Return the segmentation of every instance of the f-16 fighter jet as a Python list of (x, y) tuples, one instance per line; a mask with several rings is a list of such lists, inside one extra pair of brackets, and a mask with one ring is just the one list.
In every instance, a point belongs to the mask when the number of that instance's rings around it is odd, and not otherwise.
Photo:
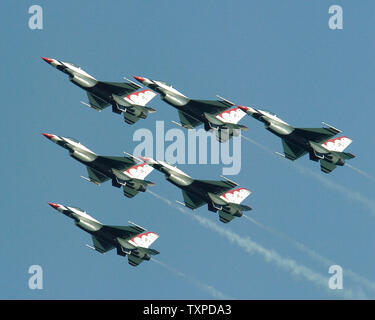
[(44, 136), (53, 142), (63, 147), (69, 151), (70, 156), (86, 166), (88, 174), (88, 178), (82, 177), (86, 180), (95, 184), (98, 185), (108, 180), (112, 179), (112, 185), (119, 188), (122, 186), (125, 197), (131, 198), (140, 192), (146, 191), (146, 187), (153, 184), (153, 183), (144, 179), (152, 172), (153, 168), (145, 163), (137, 164), (132, 157), (124, 157), (102, 156), (96, 154), (83, 145), (78, 141), (72, 138), (61, 137), (53, 134), (43, 133)]
[(317, 162), (320, 161), (321, 169), (324, 173), (329, 173), (338, 166), (343, 166), (346, 160), (356, 157), (350, 153), (343, 152), (353, 141), (344, 135), (333, 139), (331, 138), (342, 131), (323, 122), (326, 127), (320, 128), (295, 128), (280, 119), (274, 114), (267, 111), (259, 110), (249, 107), (240, 107), (243, 111), (265, 124), (266, 129), (278, 136), (282, 139), (284, 155), (280, 154), (286, 158), (294, 161), (309, 152), (310, 159)]
[(239, 204), (252, 193), (244, 188), (238, 188), (234, 189), (238, 184), (228, 179), (218, 181), (206, 180), (198, 180), (191, 177), (179, 169), (169, 164), (162, 161), (156, 161), (150, 158), (142, 157), (140, 158), (157, 170), (165, 174), (166, 179), (173, 184), (181, 189), (185, 203), (179, 203), (193, 210), (198, 208), (207, 203), (209, 211), (215, 212), (219, 211), (219, 218), (221, 222), (226, 223), (230, 222), (235, 217), (240, 217), (244, 214), (241, 212), (252, 210), (249, 206)]
[(136, 266), (145, 260), (150, 260), (151, 256), (159, 254), (157, 250), (149, 248), (152, 243), (160, 237), (156, 233), (149, 231), (129, 221), (130, 226), (114, 226), (104, 225), (81, 209), (74, 207), (70, 207), (59, 204), (49, 203), (49, 205), (58, 211), (71, 218), (75, 221), (76, 226), (92, 235), (93, 246), (86, 245), (90, 248), (102, 253), (109, 251), (116, 248), (118, 256), (128, 256), (129, 265)]
[(233, 135), (238, 136), (241, 130), (248, 130), (246, 126), (237, 123), (246, 115), (240, 108), (224, 98), (218, 97), (221, 100), (200, 100), (190, 99), (175, 89), (170, 85), (162, 81), (151, 80), (143, 77), (134, 76), (135, 79), (144, 85), (157, 92), (161, 95), (161, 99), (176, 108), (178, 112), (181, 124), (178, 124), (185, 128), (190, 129), (194, 128), (203, 123), (206, 131), (213, 129), (216, 131), (218, 141), (225, 142), (229, 140)]
[(69, 80), (82, 89), (86, 90), (89, 102), (89, 104), (82, 102), (85, 105), (98, 111), (102, 110), (112, 104), (112, 111), (119, 114), (123, 113), (125, 122), (129, 124), (133, 124), (139, 120), (140, 118), (145, 119), (149, 113), (155, 112), (156, 110), (145, 105), (157, 95), (154, 92), (148, 89), (135, 92), (142, 87), (132, 81), (124, 83), (116, 82), (109, 82), (99, 81), (80, 68), (71, 63), (59, 61), (59, 60), (42, 57), (42, 59), (55, 68), (69, 75)]

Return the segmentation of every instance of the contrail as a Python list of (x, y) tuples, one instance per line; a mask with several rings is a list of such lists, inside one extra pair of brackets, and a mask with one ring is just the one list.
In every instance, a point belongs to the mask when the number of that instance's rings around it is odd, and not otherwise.
[(192, 283), (201, 289), (209, 293), (213, 298), (217, 299), (226, 300), (231, 299), (235, 299), (231, 297), (224, 294), (212, 286), (201, 282), (186, 274), (174, 268), (169, 266), (162, 262), (154, 258), (151, 258), (151, 260), (158, 264), (167, 270), (173, 273), (178, 276), (183, 278), (188, 281)]
[(352, 191), (345, 187), (332, 181), (318, 173), (294, 163), (295, 166), (301, 174), (309, 175), (313, 177), (320, 182), (326, 187), (340, 193), (350, 200), (355, 201), (360, 203), (370, 211), (373, 216), (375, 216), (375, 201), (368, 198), (364, 196), (360, 193), (356, 191)]
[[(338, 263), (336, 263), (322, 256), (313, 250), (296, 240), (283, 233), (276, 230), (268, 226), (266, 226), (252, 218), (246, 215), (243, 215), (244, 218), (250, 221), (259, 227), (268, 232), (276, 236), (289, 242), (298, 249), (302, 252), (306, 254), (311, 258), (320, 263), (326, 267), (329, 267)], [(349, 277), (353, 280), (365, 286), (370, 290), (375, 291), (375, 283), (364, 277), (354, 272), (349, 269), (344, 269), (344, 275)]]
[[(333, 190), (343, 195), (347, 198), (360, 203), (364, 206), (370, 211), (373, 216), (375, 216), (375, 201), (372, 200), (364, 196), (358, 192), (350, 190), (345, 187), (334, 182), (323, 176), (320, 172), (318, 173), (304, 167), (303, 167), (295, 162), (289, 161), (300, 173), (305, 175), (309, 175), (317, 180), (322, 183), (325, 187)], [(276, 154), (267, 147), (245, 136), (241, 136), (246, 140), (257, 146), (268, 153), (274, 155)]]
[(275, 152), (273, 151), (269, 148), (260, 143), (259, 143), (256, 141), (243, 135), (241, 135), (242, 138), (253, 144), (257, 146), (266, 152), (270, 154), (275, 155)]
[(375, 180), (375, 178), (369, 174), (360, 169), (355, 167), (351, 165), (346, 162), (345, 165), (346, 166), (350, 168), (361, 175), (374, 182)]
[(218, 225), (203, 217), (191, 214), (183, 208), (176, 206), (169, 200), (148, 190), (147, 191), (167, 204), (191, 217), (201, 225), (211, 230), (228, 239), (232, 243), (237, 245), (250, 255), (255, 252), (262, 256), (267, 263), (271, 262), (283, 269), (294, 275), (300, 275), (317, 286), (325, 289), (332, 293), (340, 294), (349, 299), (367, 299), (367, 296), (361, 291), (355, 292), (350, 289), (345, 289), (334, 292), (328, 288), (328, 279), (324, 276), (303, 265), (298, 264), (297, 262), (291, 259), (282, 257), (276, 251), (267, 249), (252, 240), (248, 237), (242, 237), (229, 230)]

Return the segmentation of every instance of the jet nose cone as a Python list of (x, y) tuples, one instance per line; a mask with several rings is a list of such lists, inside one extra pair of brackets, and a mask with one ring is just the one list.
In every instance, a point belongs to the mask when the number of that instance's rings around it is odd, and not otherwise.
[(44, 57), (40, 57), (46, 62), (49, 63), (49, 64), (53, 62), (53, 59)]
[(249, 110), (250, 109), (246, 106), (244, 106), (238, 105), (237, 107), (243, 111), (245, 112)]
[(54, 204), (56, 203), (49, 202), (48, 204), (55, 209), (57, 209), (61, 206), (58, 204)]
[(51, 140), (54, 136), (54, 135), (46, 133), (42, 133), (42, 135)]
[(145, 81), (145, 78), (137, 76), (133, 76), (133, 78), (142, 83)]

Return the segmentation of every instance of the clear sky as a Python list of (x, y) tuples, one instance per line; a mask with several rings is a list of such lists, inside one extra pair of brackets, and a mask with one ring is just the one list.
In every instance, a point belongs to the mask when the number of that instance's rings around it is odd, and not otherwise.
[[(1, 74), (2, 102), (1, 133), (2, 193), (1, 210), (2, 216), (0, 280), (0, 299), (210, 299), (224, 297), (239, 299), (330, 299), (375, 297), (375, 266), (374, 135), (374, 39), (375, 3), (371, 1), (216, 1), (205, 1), (37, 1), (43, 10), (43, 30), (31, 30), (28, 26), (30, 1), (6, 1), (2, 7), (2, 59)], [(100, 80), (117, 81), (136, 75), (167, 81), (190, 98), (213, 99), (218, 94), (236, 103), (271, 110), (287, 122), (298, 127), (320, 127), (322, 120), (337, 127), (354, 140), (347, 150), (358, 156), (349, 163), (356, 168), (340, 167), (327, 176), (320, 171), (319, 165), (304, 157), (294, 164), (274, 155), (272, 151), (282, 151), (280, 140), (264, 129), (262, 124), (248, 116), (240, 122), (250, 127), (245, 135), (261, 146), (242, 139), (241, 174), (229, 177), (253, 192), (244, 202), (254, 209), (246, 214), (253, 219), (237, 218), (225, 226), (205, 206), (187, 215), (147, 192), (129, 200), (108, 182), (98, 187), (79, 178), (87, 173), (83, 166), (69, 157), (66, 151), (44, 138), (42, 132), (74, 137), (99, 154), (121, 156), (123, 151), (132, 152), (139, 142), (133, 141), (133, 132), (144, 127), (155, 133), (155, 120), (164, 120), (166, 130), (177, 127), (170, 120), (178, 120), (177, 112), (157, 97), (149, 104), (158, 111), (131, 127), (109, 109), (99, 113), (81, 105), (80, 100), (87, 101), (85, 93), (69, 82), (66, 76), (46, 64), (40, 56), (55, 58), (78, 65)], [(134, 268), (113, 251), (102, 256), (84, 246), (92, 241), (89, 235), (75, 227), (71, 220), (49, 207), (47, 201), (80, 207), (105, 224), (126, 226), (129, 219), (161, 235), (153, 246), (162, 253), (156, 257), (159, 263), (151, 261)], [(172, 201), (182, 200), (182, 194), (157, 171), (148, 176), (156, 184), (151, 191)], [(218, 179), (223, 166), (219, 165), (178, 165), (190, 175), (202, 179)], [(344, 268), (344, 289), (338, 292), (328, 289), (329, 267), (333, 263)], [(329, 8), (334, 3), (343, 8), (343, 30), (331, 30), (328, 26)], [(30, 265), (40, 265), (43, 269), (43, 290), (30, 290), (28, 285)]]

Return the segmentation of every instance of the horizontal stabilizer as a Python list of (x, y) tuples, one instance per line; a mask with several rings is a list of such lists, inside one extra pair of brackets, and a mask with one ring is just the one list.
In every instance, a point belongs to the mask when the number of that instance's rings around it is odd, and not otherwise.
[(320, 160), (321, 166), (321, 171), (323, 171), (323, 172), (328, 174), (329, 173), (335, 169), (336, 167), (336, 165), (332, 163), (325, 160)]
[(252, 208), (246, 205), (237, 204), (231, 203), (231, 207), (238, 210), (239, 211), (251, 211), (252, 209)]
[(355, 155), (351, 153), (341, 152), (340, 155), (343, 159), (348, 160), (346, 159), (351, 159), (355, 158)]
[(126, 185), (124, 186), (123, 187), (123, 191), (124, 195), (128, 198), (132, 198), (138, 194), (139, 192), (139, 191)]
[(234, 219), (234, 216), (228, 213), (221, 211), (219, 211), (219, 220), (224, 223), (227, 223)]
[(160, 254), (160, 252), (154, 249), (147, 248), (143, 248), (142, 251), (143, 251), (150, 255), (155, 255)]
[(140, 118), (139, 117), (126, 112), (123, 113), (124, 117), (124, 121), (128, 124), (132, 125), (137, 122)]
[(137, 257), (133, 255), (129, 254), (128, 257), (128, 263), (132, 266), (137, 266), (144, 261), (143, 260), (143, 259)]

